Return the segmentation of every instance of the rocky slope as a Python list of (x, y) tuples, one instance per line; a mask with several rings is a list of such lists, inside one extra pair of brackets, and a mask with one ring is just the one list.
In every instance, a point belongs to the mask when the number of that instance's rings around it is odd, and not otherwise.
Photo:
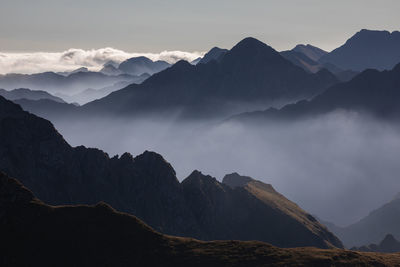
[(135, 217), (124, 213), (117, 212), (106, 204), (100, 203), (94, 206), (49, 206), (34, 197), (32, 193), (16, 180), (11, 178), (0, 172), (0, 250), (0, 261), (2, 266), (147, 266), (333, 266), (398, 266), (400, 262), (400, 254), (392, 254), (362, 253), (336, 249), (324, 250), (308, 248), (285, 249), (274, 247), (265, 243), (253, 241), (223, 241), (203, 242), (192, 239), (167, 236), (156, 232)]
[[(293, 203), (276, 193), (271, 194), (271, 187), (258, 182), (251, 183), (244, 188), (234, 188), (220, 183), (214, 178), (195, 172), (180, 184), (171, 165), (155, 152), (146, 152), (134, 158), (128, 153), (111, 158), (101, 150), (82, 147), (71, 147), (54, 128), (50, 122), (23, 111), (19, 106), (0, 97), (0, 170), (18, 178), (46, 203), (57, 205), (64, 204), (94, 204), (100, 201), (104, 201), (119, 210), (135, 215), (157, 230), (164, 233), (210, 240), (215, 239), (225, 239), (260, 240), (284, 247), (300, 246), (341, 247), (341, 242), (325, 228)], [(272, 194), (277, 201), (269, 200)]]

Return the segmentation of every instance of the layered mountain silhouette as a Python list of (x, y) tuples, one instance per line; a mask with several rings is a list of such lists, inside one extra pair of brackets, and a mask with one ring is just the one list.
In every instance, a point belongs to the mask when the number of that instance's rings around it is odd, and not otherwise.
[(347, 70), (362, 71), (366, 69), (390, 70), (397, 64), (400, 62), (400, 32), (396, 31), (391, 33), (387, 31), (376, 31), (364, 29), (354, 35), (342, 46), (323, 56), (319, 60), (320, 63), (331, 63), (342, 69)]
[(330, 63), (320, 63), (318, 60), (324, 55), (328, 53), (316, 47), (309, 45), (297, 45), (294, 49), (286, 51), (282, 51), (281, 55), (294, 64), (302, 68), (306, 71), (310, 73), (316, 73), (321, 70), (325, 69), (329, 71), (335, 75), (340, 81), (348, 81), (352, 79), (358, 72), (350, 70), (344, 70)]
[(390, 234), (389, 234), (385, 236), (385, 238), (378, 244), (371, 244), (367, 246), (356, 247), (350, 248), (353, 250), (368, 252), (380, 252), (389, 253), (400, 252), (400, 241), (396, 240), (394, 236)]
[[(242, 178), (235, 174), (225, 177), (225, 183), (220, 183), (216, 179), (195, 171), (180, 184), (171, 165), (155, 152), (146, 152), (134, 158), (127, 152), (121, 156), (110, 157), (101, 150), (82, 147), (71, 147), (55, 129), (50, 122), (24, 111), (17, 105), (1, 97), (0, 99), (0, 170), (16, 177), (45, 202), (53, 205), (70, 204), (95, 204), (100, 201), (104, 201), (119, 210), (135, 215), (157, 230), (167, 234), (193, 237), (206, 240), (225, 239), (260, 240), (282, 247), (313, 246), (324, 248), (333, 247), (342, 247), (341, 242), (321, 224), (295, 204), (276, 192), (271, 186), (247, 177)], [(240, 186), (236, 186), (230, 182), (232, 176), (248, 181)]]
[(126, 74), (135, 75), (135, 76), (139, 76), (146, 73), (150, 75), (154, 75), (153, 74), (161, 71), (171, 66), (170, 64), (164, 61), (153, 61), (146, 57), (143, 56), (139, 57), (134, 57), (126, 60), (119, 64), (118, 69), (120, 71)]
[(351, 247), (355, 246), (359, 247), (364, 245), (373, 243), (377, 244), (389, 233), (398, 238), (400, 237), (400, 197), (395, 197), (392, 201), (373, 211), (367, 216), (356, 223), (346, 227), (340, 227), (333, 225), (328, 225), (329, 229), (335, 233), (343, 242), (347, 247)]
[(292, 51), (301, 53), (305, 55), (312, 60), (317, 62), (321, 57), (329, 53), (317, 47), (313, 46), (309, 44), (305, 45), (304, 44), (300, 44), (293, 48)]
[(327, 71), (321, 71), (315, 74), (308, 73), (284, 58), (276, 51), (267, 45), (253, 38), (246, 38), (240, 42), (229, 51), (224, 54), (220, 61), (213, 60), (205, 64), (192, 65), (188, 62), (182, 61), (163, 71), (152, 76), (140, 85), (132, 85), (111, 94), (103, 99), (89, 103), (83, 107), (84, 111), (94, 114), (102, 114), (107, 113), (131, 116), (135, 114), (174, 111), (179, 112), (185, 116), (225, 116), (233, 112), (239, 112), (273, 103), (277, 101), (293, 101), (301, 99), (310, 98), (323, 91), (329, 86), (337, 82), (336, 77)]
[(331, 87), (324, 92), (309, 101), (305, 100), (292, 104), (287, 105), (280, 109), (269, 109), (264, 111), (245, 113), (234, 117), (233, 120), (245, 122), (248, 121), (256, 121), (260, 119), (296, 119), (301, 117), (312, 116), (323, 114), (337, 110), (347, 110), (360, 112), (364, 112), (387, 119), (398, 118), (400, 114), (400, 108), (398, 104), (398, 100), (400, 96), (400, 63), (396, 67), (389, 71), (366, 70), (348, 82), (336, 84)]
[(208, 52), (204, 55), (204, 57), (197, 63), (205, 64), (213, 60), (216, 60), (218, 63), (222, 58), (229, 50), (225, 49), (222, 49), (218, 47), (214, 47)]
[(327, 266), (331, 265), (340, 266), (397, 266), (400, 262), (399, 254), (383, 254), (355, 252), (337, 249), (296, 248), (292, 249), (277, 248), (265, 243), (254, 241), (221, 241), (205, 242), (187, 238), (167, 236), (156, 232), (134, 216), (116, 211), (105, 203), (99, 203), (93, 206), (80, 205), (76, 206), (50, 206), (35, 198), (34, 194), (17, 181), (0, 172), (0, 247), (1, 251), (0, 260), (3, 266), (150, 266)]
[(51, 93), (76, 94), (88, 88), (95, 88), (97, 89), (112, 85), (119, 82), (139, 83), (143, 81), (143, 77), (124, 74), (115, 76), (106, 75), (100, 72), (90, 72), (86, 71), (84, 72), (76, 72), (66, 76), (52, 72), (47, 72), (35, 74), (12, 74), (0, 75), (0, 87), (9, 90), (17, 88), (29, 88), (33, 90), (44, 90)]
[(35, 100), (48, 99), (57, 102), (61, 103), (65, 103), (65, 102), (62, 98), (55, 96), (52, 95), (45, 91), (40, 91), (32, 90), (25, 88), (20, 88), (18, 89), (10, 90), (10, 91), (2, 89), (0, 89), (0, 96), (2, 96), (7, 99), (12, 101), (17, 100), (24, 99), (31, 100)]

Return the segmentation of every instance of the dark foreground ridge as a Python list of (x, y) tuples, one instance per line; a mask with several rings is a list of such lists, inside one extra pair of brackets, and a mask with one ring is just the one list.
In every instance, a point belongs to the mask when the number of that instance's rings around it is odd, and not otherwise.
[(398, 266), (400, 262), (400, 254), (384, 254), (356, 252), (338, 249), (325, 250), (313, 248), (281, 249), (262, 242), (252, 241), (222, 241), (204, 242), (188, 238), (181, 238), (164, 235), (155, 231), (134, 216), (118, 212), (103, 202), (93, 206), (49, 206), (39, 200), (26, 188), (16, 180), (0, 172), (0, 247), (1, 251), (0, 258), (1, 265), (5, 267), (13, 266), (272, 266)]
[(82, 147), (71, 147), (54, 128), (50, 122), (24, 111), (17, 105), (0, 97), (0, 169), (17, 178), (37, 196), (46, 203), (53, 205), (80, 204), (95, 204), (102, 201), (121, 211), (135, 215), (158, 231), (167, 234), (192, 237), (204, 240), (231, 239), (264, 241), (282, 247), (313, 246), (323, 248), (342, 247), (342, 243), (329, 231), (301, 208), (278, 193), (270, 186), (252, 179), (241, 187), (233, 187), (219, 182), (214, 178), (195, 171), (181, 183), (177, 179), (174, 169), (161, 155), (147, 151), (136, 157), (126, 153), (121, 156), (111, 158), (101, 150)]

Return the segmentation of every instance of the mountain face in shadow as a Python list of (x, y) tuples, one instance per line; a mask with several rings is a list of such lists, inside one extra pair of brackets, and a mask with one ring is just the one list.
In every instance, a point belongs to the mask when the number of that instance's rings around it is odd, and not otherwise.
[(181, 238), (163, 235), (153, 230), (137, 218), (128, 214), (117, 212), (105, 203), (99, 203), (94, 206), (50, 206), (43, 203), (18, 181), (0, 172), (0, 243), (2, 266), (153, 266), (290, 266), (374, 266), (378, 264), (384, 266), (394, 266), (400, 264), (400, 257), (396, 254), (368, 254), (337, 249), (324, 250), (313, 248), (301, 248), (287, 249), (274, 247), (265, 243), (254, 241), (220, 241), (206, 242), (188, 238)]
[(308, 45), (297, 45), (294, 49), (280, 52), (280, 54), (295, 65), (300, 67), (309, 73), (316, 73), (321, 70), (325, 69), (329, 71), (337, 77), (340, 81), (345, 82), (350, 80), (359, 73), (351, 70), (344, 70), (338, 67), (331, 63), (322, 63), (318, 61), (321, 57), (328, 53), (318, 48)]
[(261, 240), (284, 247), (301, 246), (314, 246), (324, 248), (336, 246), (341, 247), (341, 242), (323, 226), (296, 205), (274, 191), (271, 186), (251, 180), (245, 187), (232, 188), (196, 171), (180, 184), (172, 166), (156, 153), (147, 151), (135, 158), (127, 153), (111, 158), (101, 150), (82, 147), (71, 147), (55, 129), (50, 122), (23, 111), (19, 106), (0, 97), (0, 170), (18, 178), (46, 203), (57, 205), (66, 204), (94, 204), (100, 201), (104, 201), (119, 210), (135, 215), (157, 230), (167, 234), (193, 237), (207, 240), (224, 239)]
[(301, 101), (294, 104), (287, 105), (280, 109), (269, 109), (264, 111), (245, 113), (232, 118), (237, 121), (255, 121), (259, 119), (294, 119), (302, 117), (319, 115), (338, 110), (347, 110), (361, 112), (366, 112), (373, 115), (388, 119), (393, 118), (398, 118), (400, 114), (400, 108), (398, 104), (398, 100), (400, 96), (400, 63), (393, 70), (389, 71), (366, 70), (348, 82), (336, 84), (319, 95), (308, 101)]
[(197, 63), (204, 64), (205, 64), (213, 60), (216, 60), (218, 63), (222, 58), (229, 50), (225, 49), (217, 48), (219, 47), (214, 47), (208, 52), (204, 55), (204, 57)]
[(171, 67), (150, 77), (143, 84), (129, 86), (102, 99), (87, 104), (83, 109), (94, 114), (111, 113), (130, 116), (141, 113), (155, 113), (160, 112), (164, 114), (170, 110), (180, 112), (183, 116), (202, 117), (218, 116), (222, 117), (233, 113), (271, 104), (275, 101), (292, 101), (311, 97), (323, 91), (338, 80), (329, 72), (320, 72), (316, 74), (310, 74), (285, 59), (275, 50), (263, 43), (253, 38), (245, 38), (223, 56), (219, 62), (213, 60), (206, 64), (199, 64), (194, 66), (184, 61), (178, 62)]
[(396, 31), (391, 33), (387, 31), (378, 31), (366, 30), (364, 29), (352, 36), (344, 45), (321, 57), (319, 61), (322, 63), (331, 63), (342, 69), (346, 70), (350, 69), (356, 71), (362, 71), (366, 69), (390, 70), (397, 64), (400, 62), (400, 32)]
[(347, 247), (351, 247), (355, 246), (359, 247), (364, 245), (373, 243), (377, 244), (389, 233), (398, 238), (400, 237), (400, 198), (396, 196), (396, 198), (379, 208), (373, 211), (367, 216), (356, 223), (346, 227), (338, 227), (336, 226), (330, 227), (330, 230), (340, 237), (341, 239)]
[(305, 45), (304, 44), (300, 44), (293, 48), (292, 51), (301, 53), (305, 55), (312, 60), (317, 62), (321, 57), (329, 53), (317, 47), (313, 46), (309, 44)]
[(118, 70), (126, 74), (135, 75), (135, 76), (139, 76), (146, 73), (150, 75), (154, 75), (153, 74), (161, 71), (171, 66), (170, 64), (164, 61), (153, 61), (150, 59), (146, 57), (140, 56), (142, 57), (136, 57), (128, 59), (124, 61), (119, 65)]
[(48, 93), (49, 92), (32, 90), (25, 88), (18, 88), (20, 89), (16, 89), (9, 91), (2, 89), (0, 89), (0, 96), (2, 96), (7, 99), (12, 101), (17, 100), (23, 99), (32, 100), (36, 100), (47, 99), (60, 103), (65, 103), (65, 102), (62, 98), (54, 96)]
[(396, 240), (394, 236), (390, 234), (389, 234), (385, 236), (385, 238), (378, 244), (371, 244), (367, 246), (355, 247), (351, 248), (351, 250), (361, 251), (368, 252), (380, 252), (389, 253), (400, 252), (400, 241)]

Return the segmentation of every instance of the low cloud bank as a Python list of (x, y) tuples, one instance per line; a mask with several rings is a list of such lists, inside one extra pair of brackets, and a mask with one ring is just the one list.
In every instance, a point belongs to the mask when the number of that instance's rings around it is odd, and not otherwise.
[(182, 123), (171, 123), (148, 119), (125, 121), (120, 119), (83, 122), (56, 122), (55, 125), (71, 144), (76, 145), (82, 144), (103, 149), (111, 154), (122, 154), (125, 150), (137, 156), (145, 150), (152, 150), (162, 154), (175, 168), (180, 179), (184, 178), (196, 169), (221, 179), (225, 173), (238, 172), (272, 184), (276, 189), (308, 211), (323, 219), (342, 225), (347, 225), (356, 221), (389, 200), (400, 191), (400, 186), (398, 182), (400, 150), (400, 127), (354, 113), (338, 112), (317, 118), (288, 122), (264, 122), (251, 127), (228, 123), (216, 127), (192, 122)]
[(171, 64), (181, 60), (192, 61), (204, 55), (204, 52), (163, 51), (159, 53), (130, 53), (120, 50), (108, 47), (108, 48), (95, 49), (91, 50), (71, 49), (61, 52), (53, 52), (11, 53), (4, 53), (0, 52), (0, 74), (13, 73), (23, 73), (28, 74), (49, 71), (59, 72), (66, 71), (71, 71), (81, 67), (85, 67), (93, 71), (99, 71), (105, 62), (112, 61), (119, 63), (129, 58), (133, 57), (144, 56), (149, 58), (154, 61), (159, 60), (164, 60)]

